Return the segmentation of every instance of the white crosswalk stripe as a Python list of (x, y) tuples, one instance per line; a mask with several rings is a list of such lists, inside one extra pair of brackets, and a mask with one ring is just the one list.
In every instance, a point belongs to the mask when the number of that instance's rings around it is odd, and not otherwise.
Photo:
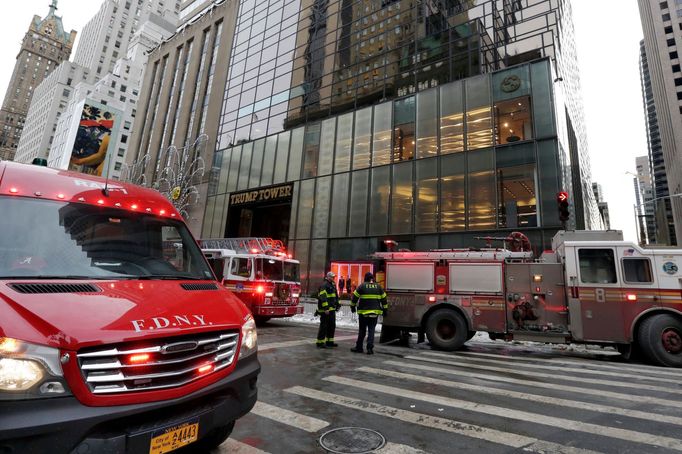
[(544, 360), (532, 358), (483, 353), (465, 352), (458, 352), (457, 355), (427, 352), (426, 354), (433, 356), (450, 358), (463, 356), (470, 357), (475, 360), (480, 357), (487, 358), (499, 358), (505, 361), (513, 361), (520, 366), (529, 367), (546, 370), (558, 370), (564, 372), (574, 372), (586, 374), (604, 375), (608, 376), (624, 378), (631, 378), (670, 383), (671, 378), (682, 378), (682, 375), (649, 376), (649, 377), (642, 376), (641, 371), (637, 374), (633, 374), (613, 372), (606, 370), (599, 370), (592, 368), (579, 368), (565, 367), (569, 365), (556, 366), (540, 365), (535, 363)]
[(403, 357), (407, 359), (434, 363), (445, 365), (464, 367), (474, 369), (481, 369), (491, 371), (511, 373), (536, 378), (546, 378), (562, 380), (578, 381), (582, 384), (595, 384), (616, 387), (629, 388), (644, 391), (651, 391), (675, 394), (682, 394), (682, 390), (676, 389), (669, 387), (662, 387), (638, 383), (623, 381), (596, 379), (556, 373), (546, 373), (500, 367), (490, 366), (487, 364), (497, 364), (508, 365), (508, 363), (501, 361), (489, 360), (482, 364), (473, 363), (468, 359), (463, 359), (458, 360), (452, 355), (444, 355), (445, 358), (441, 359), (425, 354), (418, 356), (411, 355)]
[(358, 371), (379, 375), (398, 378), (442, 386), (455, 389), (467, 390), (487, 394), (521, 399), (527, 401), (560, 406), (617, 415), (650, 421), (654, 420), (666, 422), (677, 425), (682, 425), (682, 417), (678, 417), (663, 415), (647, 412), (591, 403), (540, 395), (497, 388), (459, 383), (449, 380), (445, 380), (387, 370), (365, 367), (360, 367)]
[(682, 440), (640, 432), (578, 421), (541, 414), (490, 405), (419, 392), (407, 389), (382, 385), (375, 383), (357, 380), (339, 376), (324, 377), (324, 380), (365, 390), (369, 390), (400, 397), (413, 399), (449, 407), (506, 418), (568, 430), (594, 434), (617, 439), (680, 451), (682, 451)]
[(304, 397), (330, 403), (365, 412), (387, 417), (408, 423), (441, 430), (515, 448), (521, 448), (529, 452), (546, 453), (585, 454), (595, 452), (556, 444), (539, 440), (535, 438), (497, 430), (444, 418), (436, 417), (370, 402), (365, 399), (361, 400), (299, 386), (295, 386), (286, 390), (287, 392)]
[(258, 402), (250, 412), (259, 416), (263, 417), (298, 428), (305, 431), (314, 433), (328, 426), (328, 422), (315, 418), (304, 415), (285, 409), (262, 402)]
[(221, 444), (217, 450), (211, 451), (215, 453), (246, 454), (269, 454), (268, 452), (260, 450), (247, 444), (238, 441), (233, 439), (229, 439)]
[(578, 359), (567, 360), (559, 358), (548, 358), (544, 361), (554, 364), (561, 364), (590, 367), (595, 368), (600, 368), (641, 373), (649, 373), (658, 376), (670, 377), (676, 379), (682, 379), (682, 371), (676, 370), (672, 370), (669, 368), (655, 366), (651, 366), (635, 364), (609, 363), (598, 362), (593, 360), (587, 359), (582, 360)]
[(682, 403), (665, 399), (612, 392), (603, 390), (572, 386), (563, 384), (558, 388), (556, 384), (550, 383), (545, 383), (534, 380), (525, 380), (514, 378), (509, 376), (482, 374), (484, 373), (470, 372), (461, 370), (448, 369), (401, 361), (387, 361), (382, 364), (409, 368), (421, 371), (428, 371), (460, 377), (465, 377), (500, 382), (510, 384), (516, 384), (528, 387), (554, 390), (558, 390), (580, 394), (618, 399), (639, 404), (650, 404), (660, 406), (666, 406), (682, 408)]

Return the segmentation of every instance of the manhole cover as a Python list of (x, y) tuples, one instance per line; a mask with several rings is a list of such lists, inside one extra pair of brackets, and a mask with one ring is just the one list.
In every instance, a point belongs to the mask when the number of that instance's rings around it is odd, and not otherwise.
[(369, 453), (381, 448), (385, 445), (386, 441), (384, 437), (378, 432), (373, 430), (357, 427), (346, 427), (332, 430), (325, 433), (320, 437), (320, 445), (329, 452), (337, 454), (356, 454)]

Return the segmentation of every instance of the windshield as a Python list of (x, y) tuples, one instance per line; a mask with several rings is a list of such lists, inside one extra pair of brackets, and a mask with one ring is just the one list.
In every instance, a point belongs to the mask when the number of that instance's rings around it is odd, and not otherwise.
[(196, 243), (183, 222), (111, 208), (24, 198), (0, 197), (0, 278), (132, 279), (214, 279)]
[(294, 282), (300, 282), (299, 269), (299, 264), (294, 262), (284, 262), (284, 280)]
[(268, 280), (279, 281), (283, 280), (283, 274), (282, 261), (274, 259), (256, 258), (257, 266), (257, 277), (260, 279), (264, 279)]

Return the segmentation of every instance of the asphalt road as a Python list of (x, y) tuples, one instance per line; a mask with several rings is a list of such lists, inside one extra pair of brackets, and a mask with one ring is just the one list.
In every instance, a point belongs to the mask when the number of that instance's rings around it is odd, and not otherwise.
[(355, 332), (343, 329), (337, 330), (338, 349), (324, 350), (314, 348), (315, 327), (274, 321), (259, 330), (259, 356), (262, 366), (259, 382), (259, 402), (251, 413), (238, 421), (231, 439), (221, 446), (220, 452), (241, 453), (322, 453), (319, 437), (330, 430), (346, 427), (359, 427), (377, 431), (385, 437), (387, 445), (377, 452), (402, 454), (471, 452), (476, 453), (665, 453), (682, 451), (682, 371), (624, 362), (619, 356), (605, 351), (576, 352), (541, 346), (471, 342), (464, 350), (454, 353), (435, 352), (422, 344), (406, 347), (378, 345), (373, 356), (351, 353)]

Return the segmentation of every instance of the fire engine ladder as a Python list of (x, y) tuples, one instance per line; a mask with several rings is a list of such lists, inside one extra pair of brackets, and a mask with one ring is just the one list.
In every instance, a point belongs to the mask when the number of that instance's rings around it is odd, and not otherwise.
[(283, 252), (285, 248), (281, 240), (273, 240), (272, 238), (254, 237), (245, 237), (241, 238), (232, 238), (206, 239), (200, 240), (200, 246), (204, 249), (228, 249), (233, 250), (237, 253), (245, 254), (256, 253), (279, 252)]
[(515, 252), (505, 249), (484, 249), (480, 250), (460, 249), (448, 249), (444, 250), (434, 250), (426, 252), (375, 252), (372, 257), (385, 260), (467, 260), (494, 261), (517, 260), (527, 260), (532, 259), (532, 252)]

